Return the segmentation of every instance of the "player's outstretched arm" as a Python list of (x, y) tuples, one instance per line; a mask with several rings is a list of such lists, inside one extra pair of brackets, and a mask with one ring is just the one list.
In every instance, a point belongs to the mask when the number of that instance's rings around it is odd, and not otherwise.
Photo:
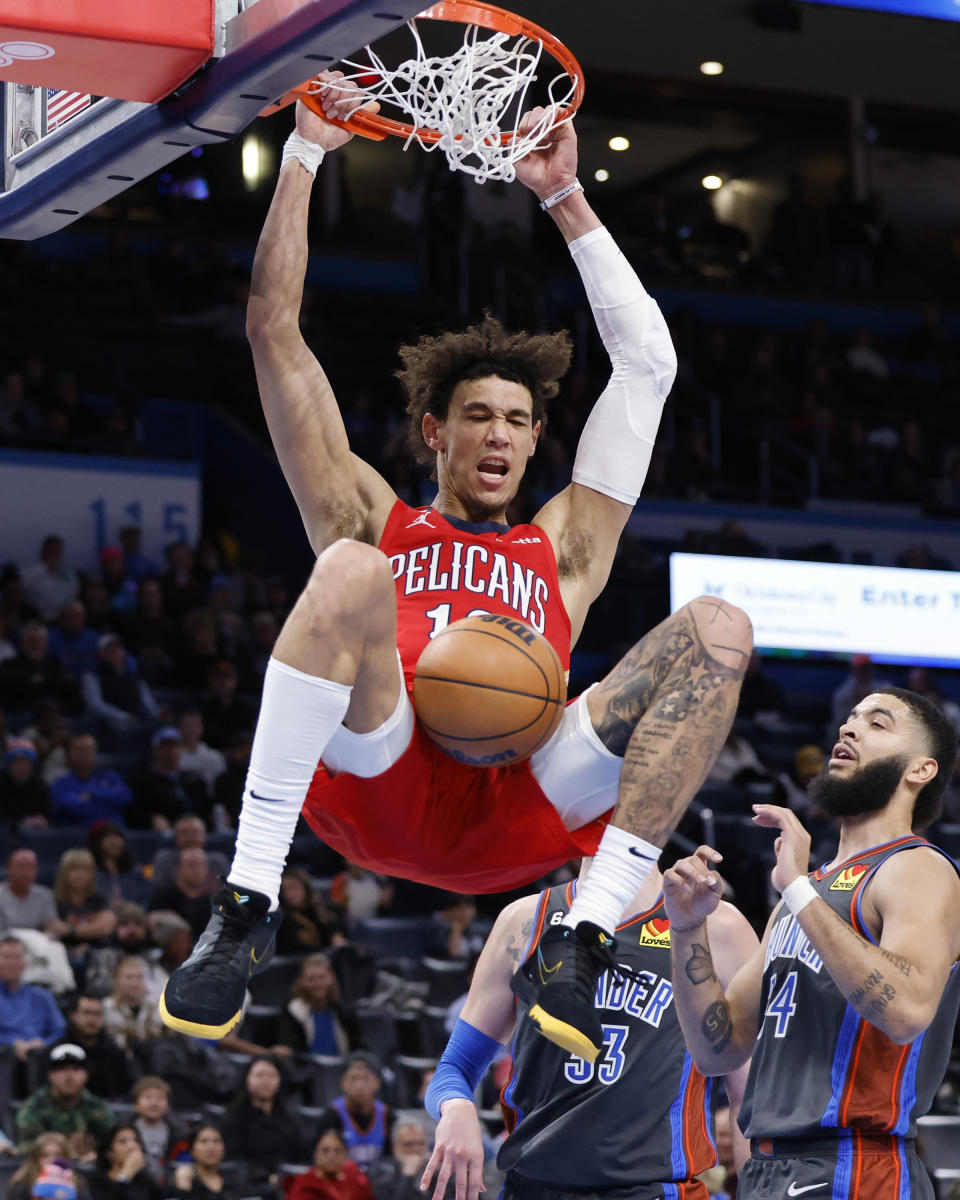
[(515, 1020), (515, 1005), (509, 982), (521, 959), (532, 928), (537, 898), (527, 896), (502, 910), (478, 960), (465, 1004), (426, 1093), (425, 1106), (438, 1122), (433, 1150), (419, 1185), (426, 1192), (434, 1183), (432, 1200), (441, 1200), (451, 1177), (455, 1184), (455, 1200), (476, 1200), (483, 1188), (483, 1150), (481, 1128), (472, 1093), (502, 1044), (509, 1039)]
[(632, 268), (587, 202), (577, 178), (577, 139), (571, 121), (552, 129), (542, 144), (516, 163), (517, 178), (533, 191), (566, 240), (582, 278), (600, 335), (611, 361), (611, 375), (584, 428), (575, 460), (572, 485), (547, 504), (535, 520), (544, 528), (556, 550), (564, 600), (577, 634), (587, 608), (606, 583), (622, 530), (639, 495), (649, 463), (662, 409), (676, 374), (676, 357), (667, 326), (655, 302), (648, 296)]
[(729, 905), (718, 912), (722, 882), (710, 868), (722, 859), (711, 847), (701, 846), (695, 855), (680, 860), (664, 874), (663, 889), (665, 907), (671, 926), (671, 972), (676, 1010), (690, 1052), (698, 1069), (707, 1076), (729, 1075), (748, 1061), (759, 1028), (763, 951), (751, 929), (748, 937), (741, 913), (736, 921), (729, 915)]
[(898, 1044), (908, 1044), (926, 1030), (935, 1015), (952, 964), (960, 954), (960, 876), (940, 853), (922, 848), (901, 852), (884, 861), (866, 887), (861, 907), (868, 924), (873, 914), (880, 929), (879, 946), (865, 939), (813, 892), (807, 878), (810, 838), (790, 809), (769, 805), (754, 805), (756, 823), (780, 830), (774, 846), (778, 858), (771, 877), (839, 989), (859, 1014)]
[[(375, 471), (351, 453), (337, 402), (325, 373), (300, 333), (299, 320), (308, 254), (307, 227), (310, 198), (318, 159), (353, 136), (297, 103), (296, 135), (304, 140), (299, 145), (300, 158), (287, 154), (255, 255), (247, 315), (247, 335), (252, 348), (261, 399), (270, 433), (284, 474), (297, 503), (312, 547), (318, 553), (337, 537), (346, 536), (376, 543), (396, 495)], [(332, 115), (344, 117), (363, 100), (355, 89), (349, 93), (330, 91), (325, 100)], [(322, 75), (335, 86), (339, 71)]]

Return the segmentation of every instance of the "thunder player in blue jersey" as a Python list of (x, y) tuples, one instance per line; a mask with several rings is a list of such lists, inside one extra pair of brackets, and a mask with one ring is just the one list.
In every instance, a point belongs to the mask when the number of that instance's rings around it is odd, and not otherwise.
[[(633, 1200), (707, 1200), (707, 1189), (695, 1176), (716, 1162), (712, 1116), (713, 1082), (694, 1068), (673, 1007), (670, 974), (670, 928), (663, 909), (660, 872), (654, 870), (638, 890), (616, 929), (616, 959), (624, 974), (602, 973), (594, 993), (594, 1005), (604, 1033), (603, 1049), (593, 1064), (540, 1037), (531, 1022), (523, 1020), (535, 993), (525, 996), (519, 965), (538, 962), (538, 943), (544, 929), (561, 923), (576, 895), (578, 883), (570, 883), (515, 902), (502, 911), (481, 955), (461, 1017), (453, 1031), (426, 1095), (427, 1108), (439, 1119), (434, 1152), (425, 1169), (422, 1189), (436, 1179), (435, 1200), (439, 1200), (452, 1177), (458, 1200), (476, 1200), (482, 1185), (483, 1149), (473, 1091), (503, 1042), (512, 1037), (513, 1071), (500, 1097), (509, 1134), (497, 1158), (506, 1176), (502, 1200), (561, 1200), (591, 1193)], [(757, 949), (758, 938), (742, 914), (724, 903), (710, 917), (720, 978), (728, 982)], [(731, 1107), (738, 1105), (747, 1069), (742, 1067), (726, 1077)], [(516, 997), (510, 981), (521, 979)]]
[(708, 921), (718, 903), (713, 851), (682, 861), (665, 874), (665, 902), (672, 926), (676, 1006), (693, 1058), (704, 1073), (726, 1073), (753, 1056), (739, 1121), (751, 1144), (751, 1157), (740, 1177), (738, 1200), (779, 1200), (807, 1195), (814, 1200), (932, 1200), (932, 1185), (915, 1151), (916, 1119), (927, 1111), (946, 1071), (960, 999), (960, 878), (956, 862), (913, 830), (925, 828), (938, 815), (944, 788), (955, 768), (958, 737), (942, 712), (923, 696), (900, 688), (886, 688), (861, 700), (844, 723), (826, 769), (811, 785), (811, 800), (839, 821), (840, 845), (829, 863), (808, 872), (810, 840), (792, 811), (756, 804), (754, 821), (778, 830), (773, 884), (783, 899), (771, 915), (760, 949), (728, 985), (719, 978)]

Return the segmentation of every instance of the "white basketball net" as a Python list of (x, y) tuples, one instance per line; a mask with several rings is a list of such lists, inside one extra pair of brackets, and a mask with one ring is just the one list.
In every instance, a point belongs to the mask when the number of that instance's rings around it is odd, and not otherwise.
[[(510, 182), (515, 178), (515, 162), (538, 144), (550, 129), (571, 117), (558, 117), (560, 109), (572, 99), (578, 81), (563, 71), (548, 82), (549, 99), (539, 120), (528, 132), (503, 139), (501, 133), (515, 129), (542, 56), (543, 42), (496, 31), (486, 38), (478, 35), (489, 32), (468, 24), (461, 47), (447, 57), (427, 56), (414, 19), (407, 23), (414, 40), (417, 55), (390, 69), (369, 45), (364, 48), (370, 60), (367, 65), (344, 60), (345, 78), (359, 85), (369, 98), (398, 107), (415, 128), (404, 144), (404, 150), (415, 140), (425, 151), (442, 150), (451, 169), (471, 173), (479, 184), (490, 178)], [(427, 141), (419, 135), (423, 129), (441, 132), (440, 141)]]

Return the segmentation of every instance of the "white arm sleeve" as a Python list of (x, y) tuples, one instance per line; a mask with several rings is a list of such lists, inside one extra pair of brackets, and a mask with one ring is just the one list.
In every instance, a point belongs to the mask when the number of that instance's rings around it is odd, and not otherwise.
[(573, 469), (573, 481), (631, 505), (636, 504), (648, 469), (662, 409), (676, 375), (677, 361), (669, 330), (655, 301), (646, 293), (637, 276), (607, 230), (603, 226), (573, 241), (568, 247), (580, 273), (599, 332), (612, 364), (612, 375), (589, 416), (580, 439)]

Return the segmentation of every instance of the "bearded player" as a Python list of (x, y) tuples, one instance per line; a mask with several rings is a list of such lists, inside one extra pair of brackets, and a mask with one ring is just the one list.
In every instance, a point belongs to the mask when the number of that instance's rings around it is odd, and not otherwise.
[(707, 921), (720, 899), (707, 854), (683, 861), (665, 873), (664, 896), (672, 934), (674, 997), (684, 1034), (697, 1066), (706, 1073), (727, 1073), (753, 1054), (739, 1121), (753, 1152), (737, 1186), (739, 1200), (774, 1200), (806, 1194), (831, 1200), (933, 1200), (932, 1186), (915, 1150), (916, 1118), (927, 1112), (947, 1069), (960, 998), (960, 879), (956, 862), (912, 830), (924, 828), (939, 815), (942, 794), (957, 761), (957, 736), (944, 714), (923, 695), (889, 687), (860, 701), (844, 724), (825, 771), (811, 784), (811, 800), (840, 823), (839, 847), (830, 862), (809, 872), (810, 839), (790, 809), (756, 804), (755, 821), (778, 830), (773, 882), (782, 899), (772, 914), (760, 949), (725, 988), (716, 978)]
[[(577, 141), (568, 123), (517, 164), (517, 177), (536, 195), (570, 247), (613, 369), (582, 433), (570, 486), (543, 506), (532, 525), (508, 527), (505, 515), (543, 428), (545, 408), (570, 360), (568, 335), (507, 334), (495, 319), (401, 349), (412, 424), (436, 467), (439, 494), (431, 507), (410, 509), (371, 466), (352, 455), (331, 385), (299, 332), (311, 187), (322, 156), (348, 140), (349, 133), (298, 104), (296, 131), (286, 143), (278, 185), (255, 255), (247, 327), (268, 427), (318, 561), (277, 641), (267, 671), (231, 871), (193, 956), (171, 976), (161, 1000), (162, 1017), (175, 1030), (220, 1038), (239, 1020), (247, 978), (264, 960), (276, 931), (279, 877), (300, 812), (328, 845), (368, 868), (463, 892), (506, 890), (530, 882), (568, 858), (595, 853), (594, 869), (563, 923), (546, 931), (528, 973), (540, 996), (530, 1014), (547, 1036), (592, 1062), (604, 1038), (591, 1002), (595, 980), (612, 961), (612, 932), (725, 741), (751, 646), (751, 624), (741, 611), (712, 597), (693, 602), (653, 629), (602, 682), (571, 703), (553, 737), (528, 761), (501, 769), (466, 766), (444, 755), (417, 725), (409, 694), (416, 659), (432, 633), (476, 610), (523, 617), (551, 642), (566, 667), (590, 605), (607, 580), (621, 533), (641, 490), (663, 405), (675, 375), (676, 356), (661, 314), (588, 204), (576, 179)], [(326, 114), (344, 118), (362, 101), (327, 74)]]

